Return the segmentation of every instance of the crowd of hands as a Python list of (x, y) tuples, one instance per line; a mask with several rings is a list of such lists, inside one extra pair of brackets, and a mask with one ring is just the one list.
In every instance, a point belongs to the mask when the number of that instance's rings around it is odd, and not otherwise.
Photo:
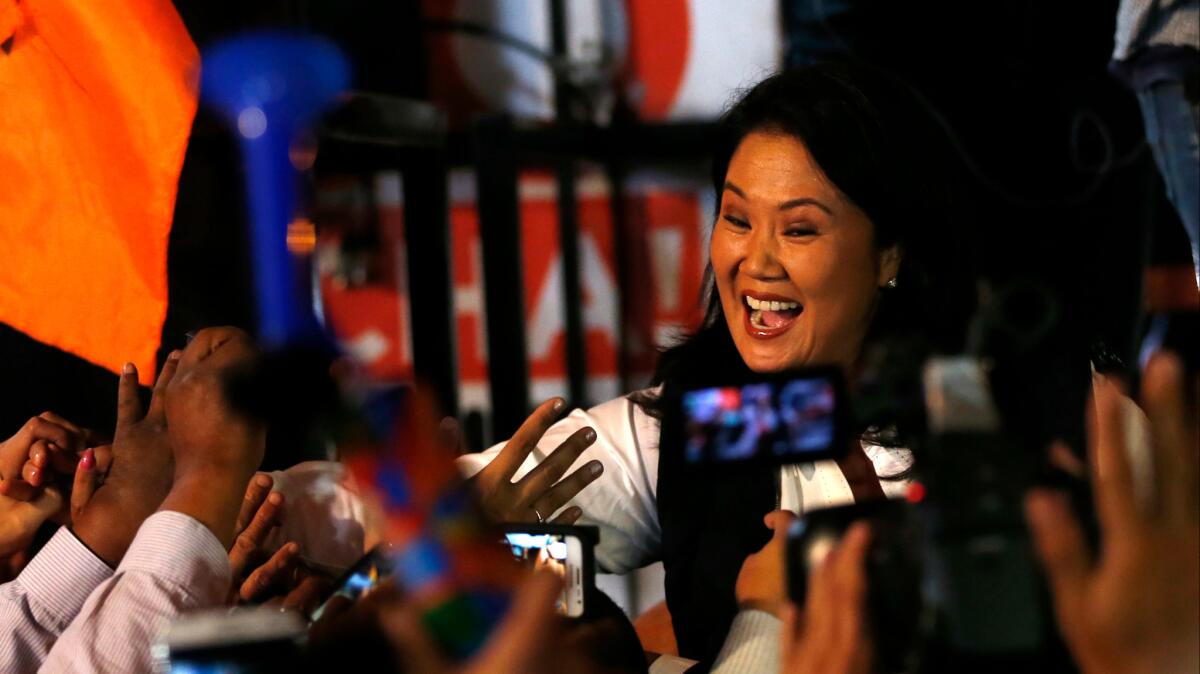
[[(186, 349), (171, 353), (158, 375), (148, 403), (142, 404), (135, 366), (127, 365), (120, 376), (115, 433), (106, 439), (49, 411), (31, 419), (0, 447), (0, 580), (11, 580), (29, 560), (36, 533), (49, 522), (66, 526), (98, 557), (116, 569), (143, 521), (161, 509), (183, 513), (204, 524), (228, 550), (233, 577), (227, 604), (268, 604), (309, 614), (331, 589), (333, 580), (303, 565), (300, 545), (291, 541), (268, 553), (264, 544), (285, 516), (286, 504), (268, 475), (257, 472), (264, 454), (266, 431), (261, 422), (232, 409), (224, 384), (235, 370), (249, 366), (259, 354), (250, 337), (235, 328), (213, 328), (198, 332)], [(1027, 521), (1051, 591), (1059, 629), (1081, 670), (1090, 674), (1113, 672), (1195, 672), (1200, 666), (1200, 439), (1195, 394), (1178, 358), (1162, 353), (1151, 360), (1142, 377), (1140, 402), (1149, 420), (1154, 469), (1152, 498), (1139, 497), (1129, 459), (1126, 407), (1129, 396), (1116, 381), (1097, 379), (1090, 408), (1087, 476), (1091, 481), (1102, 536), (1094, 552), (1066, 495), (1042, 488), (1029, 492), (1026, 502)], [(570, 652), (569, 623), (553, 613), (562, 580), (546, 572), (530, 574), (517, 585), (510, 609), (482, 649), (467, 663), (451, 664), (421, 626), (422, 600), (388, 585), (358, 603), (329, 606), (309, 633), (315, 647), (367, 631), (378, 636), (399, 670), (438, 672), (589, 671), (589, 662)], [(783, 672), (872, 672), (874, 665), (867, 617), (865, 563), (872, 531), (857, 523), (813, 572), (805, 606), (792, 606), (787, 597), (784, 546), (792, 514), (777, 510), (764, 519), (773, 536), (763, 549), (745, 559), (735, 590), (740, 607), (771, 612), (784, 622), (780, 656)], [(602, 472), (598, 461), (561, 479), (596, 437), (593, 429), (582, 429), (520, 481), (512, 478), (564, 407), (557, 399), (541, 406), (476, 481), (483, 511), (498, 521), (529, 521), (531, 512), (554, 513)], [(557, 523), (572, 523), (584, 513), (572, 505), (558, 514)]]

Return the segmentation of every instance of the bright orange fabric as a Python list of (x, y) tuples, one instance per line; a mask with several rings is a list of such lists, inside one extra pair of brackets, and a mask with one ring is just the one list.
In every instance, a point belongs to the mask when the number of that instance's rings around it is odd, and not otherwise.
[(0, 49), (0, 320), (36, 338), (117, 372), (127, 360), (138, 365), (143, 383), (150, 383), (167, 304), (167, 247), (179, 174), (197, 102), (199, 54), (170, 0), (69, 1), (57, 0), (0, 0), (0, 29), (6, 21), (14, 40), (7, 55)]

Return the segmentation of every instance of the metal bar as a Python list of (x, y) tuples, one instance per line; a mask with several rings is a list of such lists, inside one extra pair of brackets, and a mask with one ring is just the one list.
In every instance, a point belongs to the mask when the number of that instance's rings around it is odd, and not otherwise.
[(508, 438), (521, 424), (528, 412), (529, 380), (526, 351), (525, 324), (515, 137), (511, 118), (505, 115), (480, 117), (474, 130), (479, 216), (484, 280), (490, 389), (492, 410), (492, 441)]
[[(583, 302), (580, 275), (579, 235), (575, 164), (572, 158), (564, 156), (556, 159), (557, 200), (561, 270), (563, 295), (564, 331), (569, 404), (574, 407), (588, 407), (586, 387), (587, 369), (586, 346), (582, 306)], [(561, 0), (550, 0), (552, 51), (560, 61), (565, 61), (567, 54), (567, 32), (565, 3)], [(563, 81), (561, 73), (556, 72), (555, 87), (556, 113), (558, 124), (566, 128), (577, 127), (570, 106), (569, 83)]]
[(457, 375), (450, 254), (447, 178), (447, 169), (444, 153), (438, 150), (409, 150), (405, 151), (404, 193), (406, 255), (408, 275), (408, 291), (414, 372), (418, 385), (431, 387), (442, 414), (456, 416), (458, 411), (457, 392)]

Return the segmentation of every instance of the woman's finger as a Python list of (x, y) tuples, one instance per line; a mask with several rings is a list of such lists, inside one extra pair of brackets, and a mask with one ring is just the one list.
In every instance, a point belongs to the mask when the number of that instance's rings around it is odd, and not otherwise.
[(488, 467), (483, 470), (498, 471), (501, 478), (505, 481), (510, 481), (540, 439), (555, 421), (565, 408), (565, 401), (560, 398), (553, 398), (543, 403), (530, 415)]
[(271, 492), (243, 531), (236, 538), (229, 555), (232, 573), (234, 578), (239, 578), (246, 568), (252, 556), (264, 543), (271, 529), (279, 524), (283, 501), (283, 495), (277, 492)]
[(29, 485), (36, 489), (42, 485), (45, 470), (39, 467), (31, 461), (27, 461), (22, 468), (21, 475), (21, 479)]
[(78, 454), (84, 450), (86, 441), (91, 432), (87, 429), (82, 428), (54, 412), (46, 411), (39, 415), (39, 418), (57, 425), (61, 427), (69, 432), (69, 440), (68, 444), (58, 444), (59, 448)]
[(86, 449), (79, 461), (75, 472), (70, 500), (70, 510), (73, 522), (90, 499), (96, 488), (97, 476), (95, 453), (93, 449)]
[(524, 494), (531, 499), (537, 498), (557, 482), (578, 459), (585, 450), (595, 442), (596, 434), (592, 428), (586, 427), (575, 432), (564, 441), (543, 461), (526, 475), (519, 483)]
[(235, 535), (240, 535), (248, 525), (254, 515), (258, 511), (270, 492), (273, 485), (273, 480), (268, 474), (258, 473), (253, 477), (248, 485), (235, 525)]
[(256, 569), (242, 584), (239, 590), (238, 596), (241, 601), (246, 602), (254, 601), (263, 597), (268, 591), (277, 586), (286, 586), (292, 576), (296, 564), (299, 558), (299, 544), (290, 541), (274, 553), (268, 561)]
[(582, 509), (577, 506), (571, 506), (550, 521), (551, 524), (564, 525), (572, 525), (581, 517), (583, 513)]
[(556, 484), (534, 500), (532, 506), (544, 516), (553, 513), (571, 500), (590, 484), (601, 476), (603, 472), (603, 465), (598, 460), (589, 462)]

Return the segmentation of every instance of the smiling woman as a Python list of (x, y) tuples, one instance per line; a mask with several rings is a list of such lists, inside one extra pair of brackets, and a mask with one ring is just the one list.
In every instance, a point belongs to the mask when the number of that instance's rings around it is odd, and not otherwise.
[(599, 526), (601, 534), (595, 557), (601, 569), (621, 573), (661, 559), (666, 569), (666, 595), (681, 656), (710, 661), (717, 655), (736, 612), (735, 583), (744, 560), (771, 538), (762, 517), (774, 509), (803, 512), (904, 493), (913, 454), (873, 431), (856, 438), (843, 459), (772, 468), (763, 465), (725, 471), (687, 471), (682, 447), (660, 438), (662, 427), (672, 428), (683, 392), (713, 381), (816, 365), (840, 367), (853, 387), (867, 345), (879, 340), (915, 337), (932, 350), (959, 350), (975, 292), (960, 234), (970, 225), (952, 218), (938, 139), (902, 92), (868, 72), (821, 64), (772, 76), (745, 93), (721, 120), (714, 150), (713, 184), (720, 200), (711, 238), (706, 319), (695, 334), (661, 355), (653, 388), (570, 415), (554, 424), (562, 401), (545, 403), (509, 442), (459, 460), (465, 472), (474, 476), (486, 510), (497, 520), (579, 522)]

